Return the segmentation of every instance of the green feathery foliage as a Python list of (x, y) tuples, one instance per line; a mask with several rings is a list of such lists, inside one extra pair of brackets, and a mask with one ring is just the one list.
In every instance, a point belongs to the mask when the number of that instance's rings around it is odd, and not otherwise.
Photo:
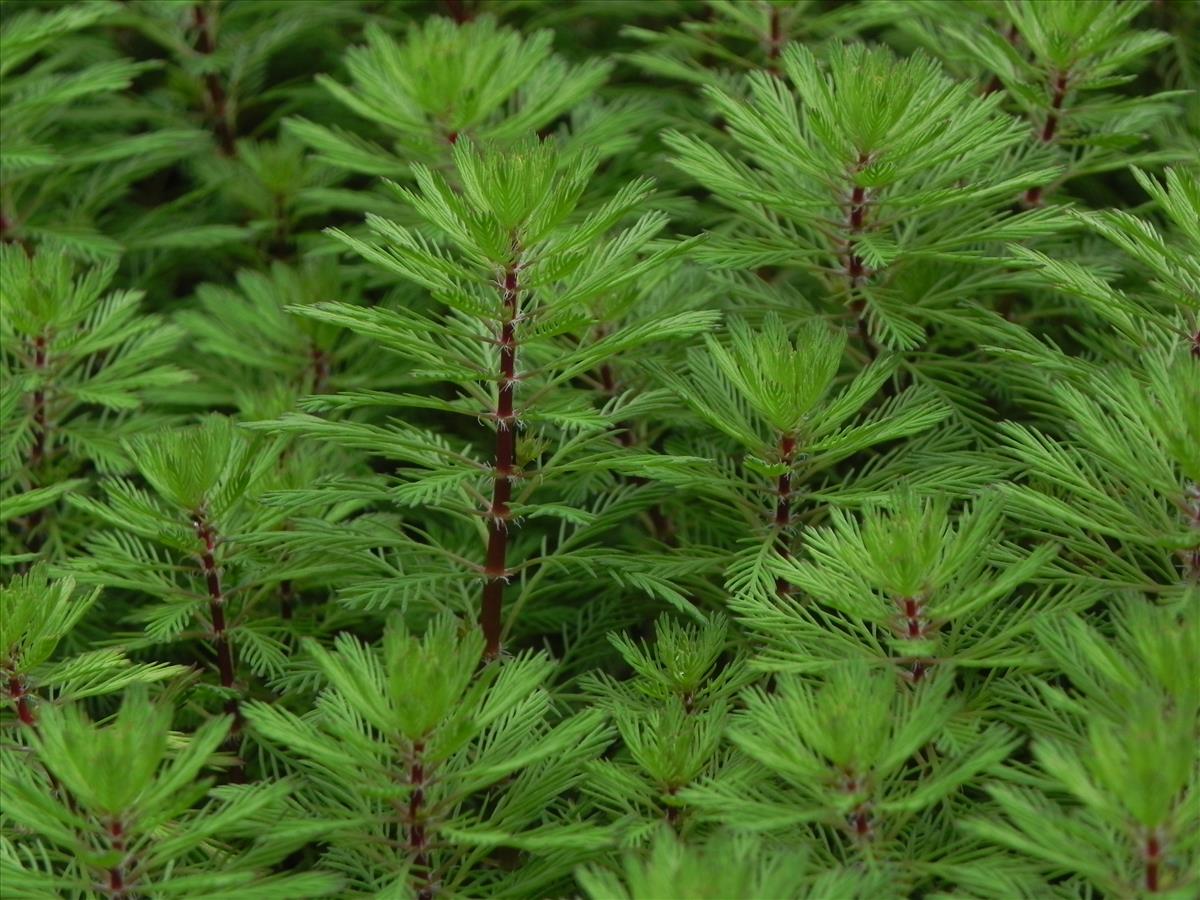
[(1200, 891), (1200, 3), (1175, 0), (82, 0), (4, 0), (0, 19), (0, 894), (22, 899), (295, 898), (690, 900), (1192, 900)]

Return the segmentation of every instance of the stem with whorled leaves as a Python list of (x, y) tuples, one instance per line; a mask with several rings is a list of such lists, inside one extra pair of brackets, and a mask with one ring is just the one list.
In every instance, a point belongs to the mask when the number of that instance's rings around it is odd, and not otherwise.
[(519, 314), (518, 248), (514, 247), (513, 259), (504, 272), (502, 290), (503, 309), (499, 342), (499, 372), (497, 406), (493, 414), (496, 429), (493, 470), (493, 493), (491, 505), (487, 513), (488, 539), (480, 621), (484, 636), (486, 658), (493, 659), (499, 655), (502, 626), (502, 609), (504, 586), (508, 578), (507, 555), (512, 479), (516, 477), (515, 456), (517, 418), (514, 412), (514, 398), (516, 382), (517, 334), (517, 321)]

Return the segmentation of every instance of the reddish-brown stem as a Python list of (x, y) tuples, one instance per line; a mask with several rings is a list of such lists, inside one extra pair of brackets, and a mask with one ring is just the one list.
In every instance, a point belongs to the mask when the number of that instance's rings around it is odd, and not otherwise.
[[(221, 149), (226, 156), (236, 155), (235, 131), (231, 118), (228, 97), (217, 73), (209, 72), (204, 77), (207, 103), (210, 109), (213, 121), (213, 128)], [(198, 31), (196, 50), (203, 55), (211, 55), (215, 50), (214, 26), (201, 1), (193, 7), (193, 22)]]
[[(33, 707), (29, 701), (30, 694), (23, 677), (16, 673), (10, 673), (7, 684), (9, 693), (14, 702), (19, 720), (24, 727), (36, 730), (38, 726), (38, 719)], [(53, 790), (59, 794), (68, 808), (73, 812), (77, 811), (76, 803), (72, 795), (67, 792), (53, 772), (43, 766), (44, 771)]]
[(925, 634), (925, 623), (923, 615), (923, 606), (917, 598), (905, 597), (898, 602), (902, 609), (904, 636), (909, 639), (921, 639)]
[(124, 826), (119, 820), (114, 819), (109, 822), (107, 829), (108, 838), (111, 849), (123, 855), (121, 860), (108, 870), (108, 892), (110, 896), (118, 897), (125, 896), (127, 887), (126, 874), (126, 860), (124, 856), (126, 845)]
[[(665, 820), (672, 828), (676, 828), (679, 824), (681, 816), (681, 809), (677, 806), (668, 802), (666, 803)], [(678, 786), (670, 785), (665, 790), (666, 797), (675, 797), (679, 790)]]
[[(907, 640), (919, 640), (925, 638), (928, 633), (929, 623), (925, 615), (925, 608), (920, 599), (913, 597), (901, 597), (895, 601), (900, 611), (901, 618), (899, 626), (900, 635)], [(930, 661), (921, 659), (910, 659), (909, 678), (914, 682), (920, 682), (930, 669)]]
[(8, 680), (8, 691), (14, 702), (19, 719), (24, 726), (31, 727), (36, 727), (37, 721), (36, 716), (28, 699), (28, 692), (24, 680), (20, 675), (12, 674)]
[(1144, 850), (1145, 873), (1144, 877), (1146, 890), (1151, 893), (1160, 891), (1160, 870), (1163, 854), (1163, 846), (1158, 834), (1152, 832), (1146, 839)]
[(328, 353), (321, 349), (315, 343), (310, 346), (309, 353), (312, 377), (312, 393), (317, 394), (325, 393), (328, 389), (330, 373), (330, 361)]
[(865, 221), (865, 211), (866, 191), (864, 187), (856, 185), (852, 190), (849, 213), (848, 230), (850, 236), (847, 246), (847, 274), (852, 292), (856, 290), (865, 274), (865, 268), (862, 258), (856, 251), (856, 244), (855, 237), (863, 232)]
[[(860, 286), (867, 274), (864, 262), (857, 250), (857, 238), (864, 231), (866, 223), (867, 197), (866, 187), (854, 185), (851, 192), (847, 223), (846, 262), (846, 273), (852, 310), (856, 317), (856, 325), (860, 340), (869, 357), (874, 360), (880, 351), (870, 335), (865, 315), (866, 303), (860, 295)], [(869, 163), (869, 155), (861, 152), (853, 172), (857, 173)]]
[[(775, 524), (781, 528), (787, 528), (790, 524), (791, 479), (792, 475), (790, 467), (793, 461), (796, 444), (795, 438), (789, 434), (781, 437), (779, 448), (781, 462), (789, 468), (778, 476), (776, 493), (777, 497), (775, 517)], [(786, 548), (780, 552), (786, 556)]]
[[(787, 467), (778, 477), (776, 487), (776, 503), (774, 521), (778, 534), (778, 552), (782, 558), (787, 559), (791, 554), (788, 531), (792, 520), (791, 508), (792, 496), (792, 473), (791, 469), (796, 449), (796, 440), (793, 435), (785, 434), (780, 438), (779, 449), (781, 463)], [(776, 589), (778, 594), (787, 594), (790, 589), (787, 580), (779, 576), (776, 580)]]
[(768, 71), (777, 77), (781, 76), (778, 62), (785, 39), (783, 35), (781, 13), (779, 7), (773, 5), (769, 14), (769, 21), (767, 47)]
[(444, 4), (448, 12), (457, 24), (462, 24), (469, 21), (473, 18), (473, 13), (467, 7), (464, 0), (444, 0)]
[(4, 243), (9, 244), (14, 243), (20, 246), (25, 252), (27, 256), (32, 258), (34, 254), (32, 246), (28, 240), (12, 233), (17, 224), (16, 222), (3, 213), (0, 213), (0, 243)]
[[(604, 392), (610, 395), (615, 395), (617, 392), (617, 387), (615, 375), (611, 365), (607, 362), (600, 365), (599, 375)], [(602, 330), (598, 337), (603, 338), (605, 333)]]
[(426, 773), (422, 757), (424, 750), (424, 743), (416, 740), (413, 744), (409, 775), (409, 782), (411, 790), (407, 812), (408, 828), (408, 848), (412, 858), (414, 868), (418, 870), (421, 883), (417, 894), (418, 900), (431, 900), (433, 893), (428, 846), (428, 838), (424, 821), (424, 813)]
[(872, 822), (868, 806), (864, 804), (856, 808), (851, 815), (851, 827), (856, 838), (862, 839), (866, 839), (870, 837), (873, 830)]
[(499, 656), (502, 625), (501, 617), (504, 586), (508, 577), (507, 554), (512, 479), (515, 475), (516, 418), (514, 411), (517, 345), (516, 322), (519, 315), (519, 297), (518, 264), (514, 261), (505, 270), (502, 289), (504, 311), (499, 342), (500, 356), (497, 408), (495, 412), (496, 429), (492, 503), (488, 513), (488, 542), (484, 573), (486, 577), (483, 592), (480, 622), (485, 638), (485, 657), (491, 660)]
[[(38, 334), (33, 341), (33, 367), (35, 372), (36, 386), (32, 394), (32, 422), (33, 441), (29, 452), (28, 469), (32, 488), (36, 488), (40, 482), (39, 471), (43, 466), (49, 453), (49, 433), (47, 391), (43, 380), (48, 366), (48, 340), (46, 334)], [(38, 531), (44, 520), (44, 511), (40, 509), (30, 513), (26, 520), (26, 549), (31, 553), (36, 553), (41, 549), (42, 541)]]
[[(200, 558), (207, 589), (212, 630), (212, 639), (216, 656), (219, 679), (222, 687), (232, 690), (236, 683), (234, 659), (227, 629), (225, 610), (226, 599), (223, 593), (220, 569), (216, 562), (215, 556), (218, 534), (201, 510), (193, 514), (194, 531), (202, 544)], [(230, 698), (226, 703), (226, 711), (234, 717), (234, 731), (238, 729), (241, 723), (240, 708), (236, 698)]]
[(32, 395), (33, 411), (33, 444), (30, 451), (30, 469), (39, 468), (44, 462), (47, 450), (48, 432), (46, 394), (44, 385), (41, 380), (48, 363), (47, 338), (43, 333), (34, 337), (34, 357), (33, 364), (38, 378), (37, 385)]
[(292, 620), (294, 611), (295, 593), (293, 583), (290, 579), (286, 579), (280, 582), (280, 609), (281, 617), (285, 620)]
[[(1050, 107), (1039, 136), (1042, 143), (1049, 144), (1055, 140), (1060, 125), (1061, 115), (1069, 84), (1069, 72), (1058, 72), (1055, 77)], [(1029, 206), (1037, 206), (1041, 204), (1043, 195), (1043, 186), (1036, 186), (1028, 189), (1025, 196), (1025, 203)]]
[(1182, 551), (1185, 578), (1200, 581), (1200, 484), (1192, 483), (1186, 490), (1184, 506), (1190, 520), (1189, 524), (1198, 541), (1197, 545), (1191, 549)]
[(1041, 134), (1042, 143), (1049, 143), (1053, 141), (1059, 126), (1061, 110), (1065, 99), (1068, 82), (1068, 74), (1064, 72), (1058, 74), (1055, 81), (1050, 110), (1043, 127)]

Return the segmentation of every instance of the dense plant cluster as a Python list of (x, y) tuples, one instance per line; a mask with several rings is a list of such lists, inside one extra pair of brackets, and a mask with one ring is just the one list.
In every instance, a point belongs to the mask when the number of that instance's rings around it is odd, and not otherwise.
[(0, 894), (7, 898), (828, 898), (1195, 898), (1200, 890), (1200, 4), (1181, 0), (338, 0), (7, 0), (0, 11), (0, 499), (3, 519), (0, 624)]

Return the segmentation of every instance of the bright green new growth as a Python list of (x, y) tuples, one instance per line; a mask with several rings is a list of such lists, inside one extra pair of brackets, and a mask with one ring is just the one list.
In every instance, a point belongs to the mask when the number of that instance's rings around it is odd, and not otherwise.
[(1200, 816), (1200, 779), (1194, 759), (1195, 726), (1200, 708), (1200, 659), (1195, 652), (1199, 637), (1194, 606), (1182, 616), (1128, 604), (1118, 611), (1116, 646), (1078, 617), (1066, 618), (1037, 629), (1047, 653), (1069, 673), (1078, 695), (1046, 687), (1043, 703), (1061, 717), (1064, 734), (1034, 742), (1035, 770), (1011, 772), (1014, 785), (999, 783), (989, 788), (1004, 816), (998, 821), (970, 821), (970, 829), (1002, 844), (1067, 867), (1113, 895), (1134, 892), (1149, 881), (1161, 886), (1164, 896), (1186, 896), (1188, 871), (1177, 872), (1170, 861), (1194, 855)]
[[(1030, 594), (1008, 611), (1000, 605), (1045, 568), (1057, 549), (1049, 543), (1028, 554), (1002, 541), (1001, 503), (995, 493), (980, 494), (973, 505), (953, 517), (947, 497), (920, 498), (912, 490), (898, 492), (892, 509), (867, 504), (860, 518), (841, 510), (831, 510), (829, 526), (808, 530), (804, 552), (782, 576), (819, 605), (817, 609), (788, 597), (743, 602), (736, 607), (764, 644), (760, 662), (765, 667), (794, 671), (820, 670), (849, 655), (896, 663), (918, 681), (930, 667), (945, 662), (974, 667), (1029, 664), (1036, 659), (1023, 636), (1046, 610), (1071, 606), (1071, 595)], [(831, 619), (823, 610), (835, 610), (841, 619)]]
[(15, 562), (32, 560), (36, 551), (46, 543), (63, 553), (76, 546), (81, 537), (54, 514), (62, 497), (87, 482), (81, 476), (85, 468), (121, 473), (130, 465), (121, 447), (122, 436), (163, 423), (163, 414), (141, 408), (148, 391), (176, 387), (190, 376), (166, 360), (179, 344), (181, 331), (158, 316), (139, 311), (143, 293), (127, 289), (106, 293), (116, 274), (115, 262), (78, 272), (76, 265), (59, 249), (31, 258), (15, 243), (0, 248), (4, 275), (0, 298), (0, 372), (3, 382), (1, 408), (5, 496), (3, 520), (26, 518), (24, 546), (13, 544), (10, 533), (5, 534), (4, 557)]
[[(91, 895), (98, 888), (108, 895), (136, 892), (159, 896), (235, 897), (246, 893), (271, 898), (323, 896), (338, 885), (331, 876), (315, 873), (279, 877), (267, 874), (272, 865), (309, 837), (305, 831), (279, 827), (276, 818), (288, 789), (286, 783), (213, 789), (211, 780), (201, 776), (228, 730), (229, 718), (210, 719), (180, 746), (170, 733), (173, 709), (147, 700), (143, 693), (130, 692), (111, 723), (98, 727), (77, 706), (44, 709), (31, 746), (46, 769), (45, 777), (34, 772), (11, 750), (2, 753), (6, 786), (5, 817), (20, 826), (37, 828), (44, 841), (35, 856), (19, 854), (6, 838), (0, 865), (7, 891), (18, 897)], [(217, 843), (241, 837), (253, 839), (248, 848), (234, 853)], [(70, 792), (70, 804), (52, 795), (48, 787)]]
[(805, 885), (806, 859), (796, 854), (764, 852), (759, 843), (745, 836), (712, 838), (704, 847), (690, 847), (664, 828), (647, 858), (640, 858), (631, 853), (625, 855), (620, 871), (586, 870), (578, 876), (586, 896), (595, 900), (649, 900), (675, 894), (698, 899), (777, 897), (796, 896)]
[(846, 665), (831, 671), (829, 678), (818, 690), (794, 676), (780, 676), (775, 694), (769, 695), (755, 687), (744, 696), (745, 710), (734, 715), (730, 728), (731, 741), (757, 765), (738, 779), (699, 785), (684, 797), (743, 829), (768, 832), (813, 823), (832, 827), (845, 835), (827, 848), (834, 858), (850, 860), (859, 854), (877, 858), (886, 867), (891, 843), (897, 864), (904, 860), (903, 845), (911, 816), (932, 815), (960, 784), (1000, 761), (1015, 746), (1011, 733), (1000, 727), (966, 727), (952, 746), (938, 749), (929, 746), (935, 735), (949, 726), (961, 703), (949, 697), (950, 678), (933, 676), (912, 692), (887, 671), (869, 670), (865, 665)]
[(41, 701), (65, 702), (119, 691), (131, 685), (173, 678), (184, 674), (181, 667), (158, 663), (138, 664), (131, 662), (120, 648), (98, 648), (55, 660), (59, 646), (69, 639), (81, 620), (99, 600), (100, 590), (80, 596), (73, 579), (50, 579), (44, 564), (38, 564), (23, 575), (16, 576), (0, 590), (0, 673), (15, 704), (18, 718), (24, 726), (36, 726), (42, 713)]
[(609, 66), (596, 61), (572, 67), (552, 52), (552, 33), (543, 30), (527, 37), (483, 17), (462, 25), (443, 18), (429, 18), (400, 44), (379, 27), (365, 29), (366, 45), (347, 52), (347, 69), (353, 82), (352, 89), (324, 75), (316, 79), (325, 89), (357, 115), (373, 122), (393, 147), (387, 148), (306, 120), (289, 120), (287, 128), (307, 142), (325, 159), (339, 167), (391, 178), (407, 172), (415, 163), (428, 165), (446, 162), (448, 148), (464, 135), (478, 141), (511, 142), (541, 129), (589, 97), (606, 79)]
[[(546, 656), (523, 654), (500, 669), (494, 665), (475, 671), (484, 646), (477, 630), (463, 636), (454, 620), (440, 618), (419, 640), (394, 622), (385, 633), (381, 654), (349, 637), (337, 638), (334, 653), (309, 644), (328, 689), (319, 694), (314, 715), (303, 718), (260, 702), (244, 707), (251, 726), (291, 764), (304, 787), (302, 807), (328, 820), (326, 865), (343, 873), (356, 890), (384, 896), (408, 896), (407, 888), (456, 892), (469, 883), (480, 893), (534, 895), (572, 870), (573, 854), (605, 845), (605, 834), (583, 821), (567, 796), (582, 777), (582, 764), (602, 751), (612, 738), (599, 713), (590, 712), (561, 719), (543, 685), (553, 670)], [(490, 852), (507, 846), (528, 854), (522, 866), (508, 870), (487, 863)]]
[[(793, 44), (781, 53), (784, 80), (759, 71), (748, 76), (749, 98), (744, 101), (716, 88), (707, 92), (716, 112), (728, 121), (733, 146), (725, 151), (687, 135), (671, 133), (666, 138), (677, 165), (739, 214), (742, 224), (708, 244), (701, 254), (719, 266), (737, 268), (776, 266), (806, 274), (820, 289), (810, 300), (816, 309), (830, 314), (845, 306), (888, 346), (911, 349), (921, 344), (925, 325), (948, 300), (931, 275), (950, 263), (977, 265), (1002, 242), (1051, 232), (1051, 220), (1041, 213), (1003, 214), (1014, 190), (1052, 178), (1054, 171), (1025, 149), (1025, 128), (999, 110), (1001, 95), (977, 98), (969, 85), (947, 79), (935, 61), (920, 54), (901, 60), (884, 48), (835, 44), (824, 63), (805, 47)], [(978, 283), (974, 290), (996, 290), (985, 275), (957, 267), (952, 277)]]
[(720, 665), (728, 640), (728, 623), (718, 618), (698, 625), (681, 625), (664, 616), (656, 622), (654, 646), (638, 645), (623, 636), (613, 635), (610, 640), (635, 675), (624, 683), (602, 675), (585, 676), (584, 690), (612, 715), (627, 753), (590, 764), (585, 790), (622, 821), (623, 842), (641, 844), (653, 834), (664, 820), (682, 832), (689, 830), (695, 817), (679, 792), (709, 775), (717, 775), (727, 759), (720, 746), (735, 692), (751, 680), (743, 659), (735, 655), (726, 665)]

